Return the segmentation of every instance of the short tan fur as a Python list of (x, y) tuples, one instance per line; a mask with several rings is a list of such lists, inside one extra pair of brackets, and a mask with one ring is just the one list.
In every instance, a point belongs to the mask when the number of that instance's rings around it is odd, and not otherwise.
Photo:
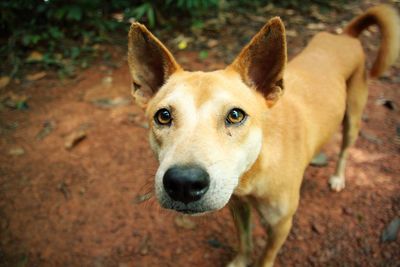
[[(287, 64), (285, 30), (282, 21), (277, 17), (270, 20), (241, 52), (231, 65), (224, 69), (212, 72), (188, 72), (183, 70), (163, 44), (141, 24), (135, 22), (130, 29), (128, 60), (133, 81), (133, 94), (137, 101), (146, 108), (150, 129), (150, 143), (160, 163), (155, 180), (155, 189), (158, 200), (163, 207), (187, 213), (202, 213), (220, 209), (228, 203), (233, 215), (240, 242), (238, 254), (227, 266), (247, 266), (250, 262), (251, 248), (250, 205), (259, 213), (268, 234), (268, 243), (256, 266), (272, 266), (276, 256), (291, 228), (293, 216), (298, 206), (301, 181), (308, 163), (343, 123), (343, 140), (336, 171), (329, 179), (331, 190), (340, 191), (345, 187), (345, 166), (349, 148), (355, 141), (358, 135), (362, 112), (368, 96), (365, 56), (358, 35), (369, 26), (377, 24), (381, 32), (381, 44), (377, 57), (370, 73), (371, 78), (378, 77), (397, 59), (400, 47), (400, 28), (399, 17), (394, 9), (384, 4), (370, 9), (349, 23), (343, 34), (337, 35), (324, 32), (317, 34), (300, 54)], [(203, 168), (209, 177), (207, 190), (201, 198), (188, 202), (176, 200), (174, 194), (165, 190), (165, 173), (175, 166), (189, 166), (194, 164)], [(166, 110), (169, 124), (161, 124), (156, 118), (158, 112)], [(233, 123), (228, 119), (239, 114), (241, 120)]]

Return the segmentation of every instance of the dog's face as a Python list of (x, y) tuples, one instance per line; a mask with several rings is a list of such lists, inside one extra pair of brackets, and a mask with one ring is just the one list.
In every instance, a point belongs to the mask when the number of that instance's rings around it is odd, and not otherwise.
[[(255, 161), (260, 151), (262, 140), (261, 120), (256, 114), (263, 113), (265, 102), (257, 94), (242, 83), (240, 77), (237, 73), (225, 71), (217, 71), (212, 73), (194, 72), (184, 72), (177, 74), (173, 74), (167, 82), (149, 103), (147, 111), (150, 128), (150, 143), (158, 158), (160, 165), (156, 174), (155, 183), (156, 195), (162, 206), (188, 213), (198, 213), (222, 208), (227, 203), (241, 176)], [(176, 188), (168, 183), (168, 171), (174, 170), (179, 175), (184, 175), (185, 169), (188, 176), (181, 179), (192, 179), (192, 183)], [(202, 187), (200, 178), (195, 176), (202, 175), (206, 177)], [(172, 177), (172, 183), (179, 183), (179, 178)], [(195, 172), (191, 177), (190, 171)]]
[[(227, 203), (238, 184), (240, 178), (255, 162), (260, 152), (263, 141), (263, 122), (268, 110), (277, 99), (282, 89), (282, 72), (286, 59), (286, 51), (282, 23), (274, 21), (266, 25), (247, 47), (242, 52), (232, 65), (226, 69), (207, 73), (201, 72), (187, 72), (182, 70), (165, 47), (149, 32), (141, 24), (134, 24), (130, 32), (129, 53), (128, 58), (133, 79), (133, 93), (136, 99), (148, 101), (146, 111), (150, 128), (150, 143), (160, 163), (155, 179), (156, 196), (163, 207), (191, 214), (202, 213), (222, 208)], [(277, 44), (284, 52), (276, 48), (273, 52), (258, 51), (272, 33), (274, 40), (281, 38)], [(272, 55), (274, 59), (268, 59), (266, 63), (273, 62), (268, 68), (268, 73), (258, 69), (262, 57), (271, 57), (271, 52), (282, 56)], [(280, 30), (281, 35), (271, 31), (271, 27)], [(277, 61), (281, 67), (275, 66)]]

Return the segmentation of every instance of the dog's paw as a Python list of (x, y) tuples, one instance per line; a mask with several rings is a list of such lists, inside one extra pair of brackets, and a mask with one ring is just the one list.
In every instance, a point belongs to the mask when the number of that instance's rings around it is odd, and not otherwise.
[(334, 175), (330, 177), (329, 182), (329, 183), (331, 190), (338, 192), (345, 188), (345, 178), (342, 176), (338, 176)]
[(247, 267), (248, 265), (246, 257), (245, 257), (242, 255), (238, 255), (225, 267)]

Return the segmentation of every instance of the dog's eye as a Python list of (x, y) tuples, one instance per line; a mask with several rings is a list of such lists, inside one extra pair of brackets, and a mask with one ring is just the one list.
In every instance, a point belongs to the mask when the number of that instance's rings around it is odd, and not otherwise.
[(233, 108), (228, 114), (226, 118), (226, 123), (229, 125), (235, 124), (239, 124), (239, 123), (243, 122), (246, 117), (246, 115), (244, 111), (238, 108)]
[(155, 117), (154, 115), (154, 120), (155, 120), (157, 124), (162, 125), (170, 125), (172, 121), (172, 117), (170, 111), (164, 108), (156, 112)]

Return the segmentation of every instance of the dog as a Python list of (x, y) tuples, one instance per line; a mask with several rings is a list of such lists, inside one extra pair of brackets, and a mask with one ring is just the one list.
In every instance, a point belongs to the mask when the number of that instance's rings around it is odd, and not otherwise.
[(140, 23), (133, 23), (128, 34), (128, 62), (133, 81), (132, 93), (137, 103), (145, 108), (149, 124), (149, 142), (159, 162), (159, 167), (155, 175), (155, 190), (157, 199), (162, 207), (186, 214), (200, 214), (218, 210), (228, 204), (238, 231), (239, 247), (237, 255), (227, 266), (246, 266), (251, 263), (250, 258), (252, 246), (250, 220), (251, 206), (259, 213), (261, 221), (268, 233), (267, 245), (256, 266), (272, 266), (277, 254), (287, 237), (292, 225), (292, 218), (298, 206), (301, 182), (307, 165), (343, 123), (343, 140), (335, 173), (329, 179), (330, 189), (340, 192), (345, 186), (345, 167), (349, 148), (355, 141), (359, 132), (362, 113), (368, 94), (364, 52), (358, 37), (362, 31), (372, 25), (377, 25), (381, 33), (381, 45), (369, 75), (370, 79), (378, 77), (397, 59), (400, 47), (400, 20), (395, 10), (386, 4), (371, 8), (350, 22), (341, 34), (317, 33), (304, 50), (288, 63), (284, 25), (278, 16), (269, 20), (244, 48), (232, 63), (224, 69), (210, 72), (185, 72), (164, 45)]

